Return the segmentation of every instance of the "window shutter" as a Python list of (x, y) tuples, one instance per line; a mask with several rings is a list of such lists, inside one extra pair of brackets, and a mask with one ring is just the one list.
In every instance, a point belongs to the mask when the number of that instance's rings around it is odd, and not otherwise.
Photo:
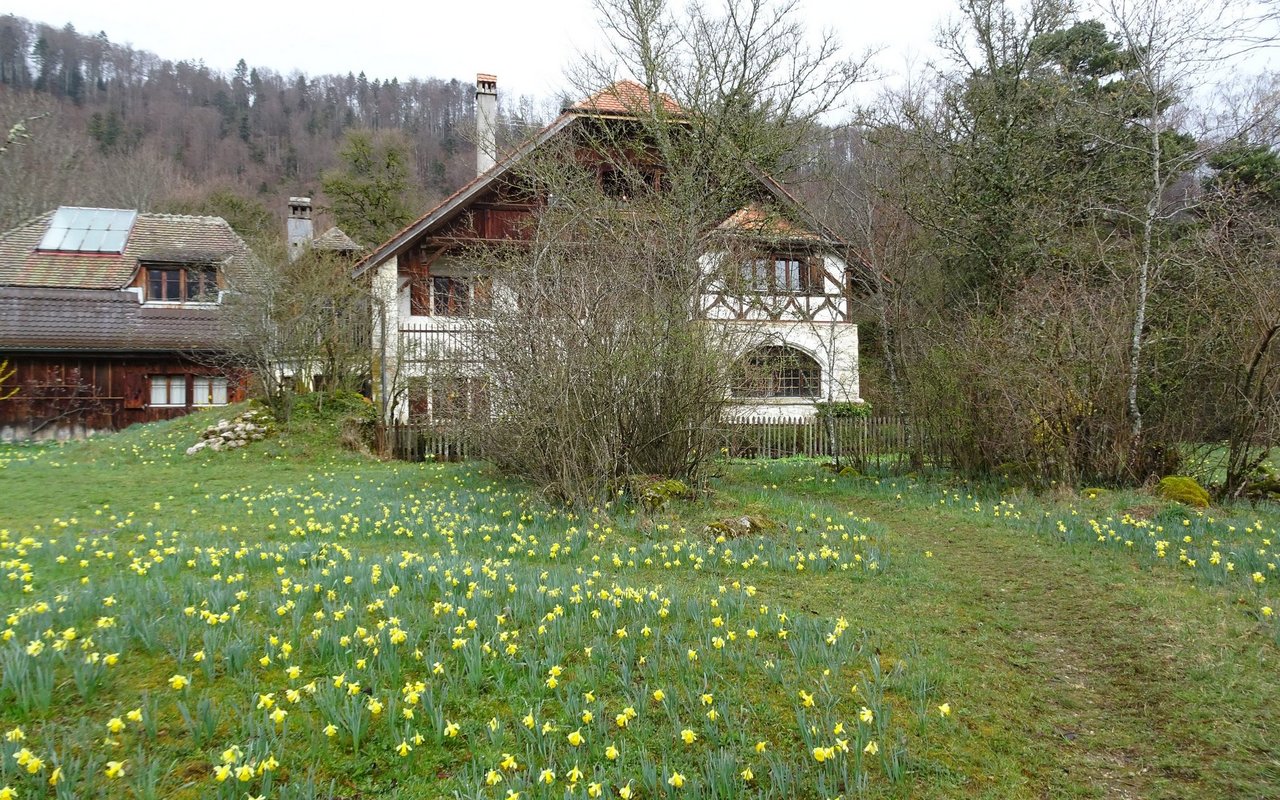
[(473, 282), (473, 292), (474, 312), (479, 315), (483, 315), (487, 313), (490, 307), (492, 283), (492, 279), (488, 277), (476, 277)]
[(431, 314), (431, 304), (429, 288), (431, 280), (429, 266), (423, 259), (421, 248), (414, 246), (400, 256), (400, 269), (409, 276), (410, 298), (410, 314), (416, 316), (425, 316)]

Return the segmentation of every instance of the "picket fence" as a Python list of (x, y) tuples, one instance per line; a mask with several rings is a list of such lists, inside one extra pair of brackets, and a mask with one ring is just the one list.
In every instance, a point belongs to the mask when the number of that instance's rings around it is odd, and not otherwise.
[[(938, 463), (943, 459), (929, 436), (911, 427), (910, 421), (896, 417), (850, 418), (744, 417), (728, 420), (721, 426), (722, 449), (729, 457), (770, 459), (796, 456), (849, 459), (855, 462), (898, 466), (909, 462), (913, 450), (927, 461)], [(379, 451), (395, 458), (411, 461), (457, 461), (483, 457), (459, 432), (444, 424), (408, 423), (385, 426), (377, 431)]]

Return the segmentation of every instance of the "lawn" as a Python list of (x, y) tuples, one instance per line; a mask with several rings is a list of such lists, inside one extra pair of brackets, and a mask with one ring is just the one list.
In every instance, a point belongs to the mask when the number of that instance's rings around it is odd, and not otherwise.
[[(1276, 688), (1278, 586), (1275, 507), (1190, 510), (1132, 493), (1041, 497), (912, 480), (836, 477), (812, 461), (727, 463), (707, 494), (649, 513), (620, 502), (573, 513), (553, 507), (481, 465), (387, 464), (332, 447), (319, 423), (304, 424), (241, 450), (185, 456), (207, 414), (78, 444), (0, 448), (0, 602), (7, 615), (0, 645), (0, 783), (13, 797), (340, 798), (515, 797), (1259, 797), (1280, 794), (1280, 693)], [(766, 524), (762, 533), (729, 539), (707, 532), (707, 523), (744, 514)]]

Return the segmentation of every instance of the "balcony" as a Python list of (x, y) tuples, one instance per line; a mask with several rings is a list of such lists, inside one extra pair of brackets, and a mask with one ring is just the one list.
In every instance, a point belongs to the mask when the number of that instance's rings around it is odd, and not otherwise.
[(471, 319), (451, 319), (447, 321), (431, 319), (420, 322), (410, 322), (400, 327), (400, 357), (403, 362), (427, 364), (443, 362), (462, 362), (474, 360), (475, 330), (478, 321)]

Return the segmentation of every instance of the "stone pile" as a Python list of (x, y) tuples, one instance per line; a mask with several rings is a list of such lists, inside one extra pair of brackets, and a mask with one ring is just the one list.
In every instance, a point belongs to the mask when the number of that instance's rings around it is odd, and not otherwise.
[(220, 451), (242, 447), (251, 442), (265, 439), (271, 432), (271, 416), (266, 411), (250, 409), (230, 420), (224, 419), (203, 431), (198, 442), (186, 450), (187, 455), (192, 455), (206, 449)]

